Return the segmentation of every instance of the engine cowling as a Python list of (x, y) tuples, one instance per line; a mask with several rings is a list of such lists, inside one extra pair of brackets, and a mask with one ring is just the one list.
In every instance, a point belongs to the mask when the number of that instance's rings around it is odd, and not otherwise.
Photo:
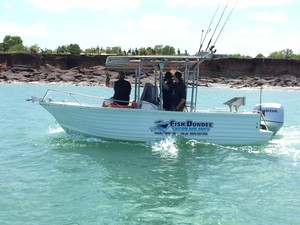
[(260, 104), (257, 104), (254, 109), (255, 110), (260, 111), (262, 114), (261, 125), (264, 129), (265, 126), (266, 128), (274, 133), (274, 135), (280, 130), (283, 125), (284, 121), (284, 110), (282, 105), (277, 103), (264, 103)]

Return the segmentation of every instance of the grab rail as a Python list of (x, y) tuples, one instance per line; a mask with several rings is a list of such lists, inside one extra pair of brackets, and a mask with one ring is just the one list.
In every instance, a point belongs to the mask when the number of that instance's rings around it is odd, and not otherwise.
[(96, 96), (88, 95), (76, 93), (64, 91), (52, 89), (48, 89), (42, 99), (42, 101), (45, 101), (51, 92), (55, 92), (62, 93), (66, 94), (73, 98), (75, 101), (81, 105), (82, 105), (82, 104), (79, 99), (78, 99), (74, 96), (79, 96), (83, 97), (99, 99), (103, 100), (107, 98)]
[[(44, 101), (49, 100), (47, 101), (52, 101), (52, 98), (50, 97), (48, 98), (51, 92), (55, 92), (62, 93), (66, 94), (73, 98), (77, 103), (81, 105), (84, 104), (75, 96), (90, 98), (105, 100), (109, 99), (108, 98), (96, 96), (90, 95), (82, 94), (71, 92), (64, 91), (52, 89), (48, 89), (45, 94), (41, 99), (37, 99), (37, 100)], [(127, 103), (129, 104), (135, 102), (133, 101), (129, 101), (117, 100), (115, 101)]]

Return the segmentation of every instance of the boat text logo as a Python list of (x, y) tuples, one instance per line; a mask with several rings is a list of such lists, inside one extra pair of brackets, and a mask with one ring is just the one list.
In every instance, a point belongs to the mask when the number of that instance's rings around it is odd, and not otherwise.
[(265, 114), (266, 112), (269, 113), (277, 113), (279, 112), (275, 109), (263, 109), (261, 110), (263, 115), (266, 116)]
[(190, 120), (183, 121), (173, 120), (166, 121), (162, 120), (156, 120), (153, 127), (150, 127), (150, 130), (156, 134), (175, 134), (179, 133), (183, 135), (207, 135), (211, 128), (213, 128), (213, 122), (202, 122)]

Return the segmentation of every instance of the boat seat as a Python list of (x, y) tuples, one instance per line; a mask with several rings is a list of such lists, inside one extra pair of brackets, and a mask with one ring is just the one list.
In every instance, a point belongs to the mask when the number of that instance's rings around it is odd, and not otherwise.
[(158, 105), (159, 101), (158, 100), (158, 88), (152, 84), (150, 83), (145, 83), (145, 84), (142, 95), (141, 96), (140, 101), (143, 102), (141, 101), (146, 101), (151, 103), (155, 105)]
[(234, 98), (233, 98), (223, 103), (224, 104), (229, 106), (230, 111), (231, 113), (233, 108), (234, 108), (236, 113), (241, 105), (243, 105), (244, 106), (246, 102), (246, 98), (244, 97), (236, 97)]

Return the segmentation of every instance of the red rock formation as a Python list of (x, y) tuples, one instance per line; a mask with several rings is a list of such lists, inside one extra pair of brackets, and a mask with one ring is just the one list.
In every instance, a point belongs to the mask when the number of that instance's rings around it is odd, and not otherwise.
[(217, 59), (208, 61), (204, 63), (201, 67), (204, 75), (211, 77), (218, 77), (222, 76), (226, 77), (235, 78), (241, 76), (252, 76), (265, 77), (272, 76), (276, 77), (280, 75), (291, 74), (289, 75), (300, 76), (300, 61), (296, 60), (290, 60), (268, 59), (256, 59), (258, 58), (250, 59), (244, 59), (228, 58), (223, 59)]
[[(66, 82), (78, 84), (96, 85), (104, 82), (105, 78), (104, 74), (106, 56), (100, 55), (91, 56), (83, 55), (78, 56), (66, 55), (9, 54), (0, 54), (0, 64), (3, 65), (0, 70), (0, 82), (15, 82), (13, 81), (28, 82), (36, 81), (45, 82)], [(221, 59), (214, 59), (203, 63), (200, 67), (200, 85), (209, 86), (215, 83), (227, 84), (236, 87), (240, 87), (259, 86), (263, 84), (273, 86), (287, 86), (300, 87), (300, 61), (294, 60), (256, 59), (247, 59), (223, 58)], [(145, 78), (142, 82), (149, 80), (149, 76), (145, 74)], [(130, 76), (128, 79), (132, 80)]]

